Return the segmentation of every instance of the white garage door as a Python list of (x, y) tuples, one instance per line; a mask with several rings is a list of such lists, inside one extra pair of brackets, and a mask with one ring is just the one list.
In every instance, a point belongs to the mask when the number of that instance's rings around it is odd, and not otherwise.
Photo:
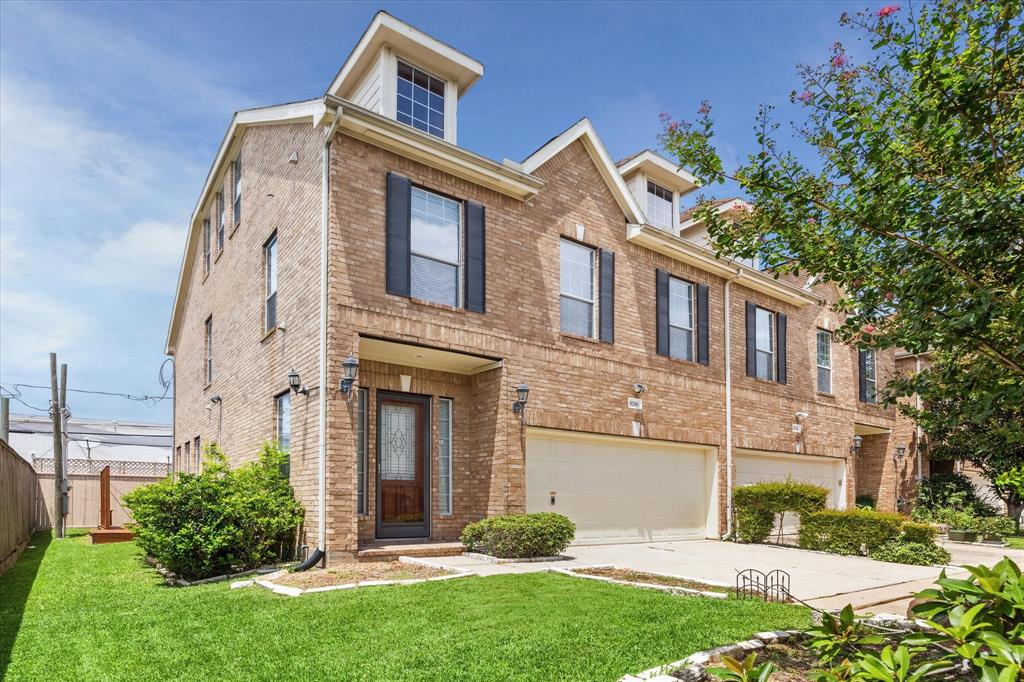
[(703, 539), (708, 522), (707, 457), (702, 451), (671, 444), (627, 438), (606, 438), (566, 432), (532, 431), (527, 436), (526, 476), (528, 512), (553, 511), (569, 517), (577, 526), (576, 542), (585, 544)]
[[(767, 481), (784, 481), (789, 477), (796, 481), (820, 485), (829, 491), (827, 505), (831, 508), (845, 508), (845, 497), (843, 493), (845, 466), (844, 460), (835, 458), (817, 457), (809, 455), (796, 455), (749, 453), (740, 452), (735, 455), (734, 486), (739, 487)], [(797, 531), (798, 524), (795, 515), (787, 514), (783, 522), (786, 534)]]

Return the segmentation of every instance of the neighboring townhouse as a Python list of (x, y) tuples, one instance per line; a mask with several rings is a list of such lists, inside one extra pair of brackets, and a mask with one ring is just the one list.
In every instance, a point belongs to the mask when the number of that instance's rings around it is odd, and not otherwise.
[(581, 543), (717, 538), (731, 529), (728, 496), (732, 487), (790, 476), (826, 486), (834, 507), (852, 507), (857, 494), (873, 494), (882, 506), (896, 498), (882, 490), (901, 437), (895, 410), (879, 407), (874, 395), (895, 369), (893, 353), (860, 353), (831, 339), (840, 321), (825, 305), (833, 290), (774, 277), (746, 264), (717, 259), (695, 235), (702, 228), (680, 212), (680, 198), (696, 188), (693, 177), (649, 150), (615, 164), (588, 119), (582, 119), (519, 162), (489, 160), (458, 146), (458, 102), (484, 73), (480, 63), (385, 13), (378, 14), (321, 98), (240, 112), (233, 117), (192, 217), (166, 349), (175, 357), (175, 425), (178, 471), (195, 470), (195, 452), (216, 441), (236, 464), (254, 457), (263, 441), (277, 438), (290, 452), (289, 477), (306, 510), (305, 540), (335, 562), (392, 539), (454, 540), (466, 523), (494, 514), (556, 510), (576, 522)]

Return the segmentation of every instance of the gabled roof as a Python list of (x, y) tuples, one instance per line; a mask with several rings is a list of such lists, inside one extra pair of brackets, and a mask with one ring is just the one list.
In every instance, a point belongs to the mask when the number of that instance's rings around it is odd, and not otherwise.
[(685, 194), (697, 188), (700, 183), (694, 176), (671, 161), (651, 150), (646, 149), (618, 162), (617, 166), (621, 174), (625, 177), (638, 170), (643, 170), (651, 180), (680, 194)]
[(522, 168), (523, 173), (531, 174), (539, 167), (550, 160), (574, 142), (580, 140), (592, 158), (597, 168), (629, 223), (645, 223), (646, 219), (635, 199), (627, 187), (619, 170), (615, 165), (589, 119), (584, 117), (565, 131), (550, 140), (523, 161)]

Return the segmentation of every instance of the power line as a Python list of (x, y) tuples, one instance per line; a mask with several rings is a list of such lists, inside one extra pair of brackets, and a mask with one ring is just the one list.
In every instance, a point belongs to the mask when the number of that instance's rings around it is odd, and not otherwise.
[[(72, 392), (113, 397), (119, 397), (131, 400), (143, 402), (157, 402), (169, 399), (165, 392), (163, 395), (137, 395), (126, 393), (69, 388), (68, 391)], [(22, 388), (46, 389), (46, 386), (18, 383), (13, 385), (16, 391)]]
[(40, 412), (45, 413), (49, 413), (49, 408), (40, 408), (29, 404), (22, 399), (20, 391), (17, 391), (17, 385), (14, 386), (17, 392), (13, 392), (6, 388), (0, 385), (0, 392), (6, 392), (6, 396), (14, 400), (28, 408)]

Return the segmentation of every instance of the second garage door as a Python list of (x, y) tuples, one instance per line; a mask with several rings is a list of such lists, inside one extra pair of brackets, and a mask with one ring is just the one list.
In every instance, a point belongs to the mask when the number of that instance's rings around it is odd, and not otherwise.
[(526, 474), (528, 512), (554, 511), (565, 515), (577, 525), (576, 542), (585, 544), (694, 539), (704, 539), (707, 527), (716, 528), (714, 513), (709, 514), (708, 500), (713, 496), (708, 482), (713, 480), (713, 460), (701, 450), (664, 442), (530, 429), (527, 438)]

